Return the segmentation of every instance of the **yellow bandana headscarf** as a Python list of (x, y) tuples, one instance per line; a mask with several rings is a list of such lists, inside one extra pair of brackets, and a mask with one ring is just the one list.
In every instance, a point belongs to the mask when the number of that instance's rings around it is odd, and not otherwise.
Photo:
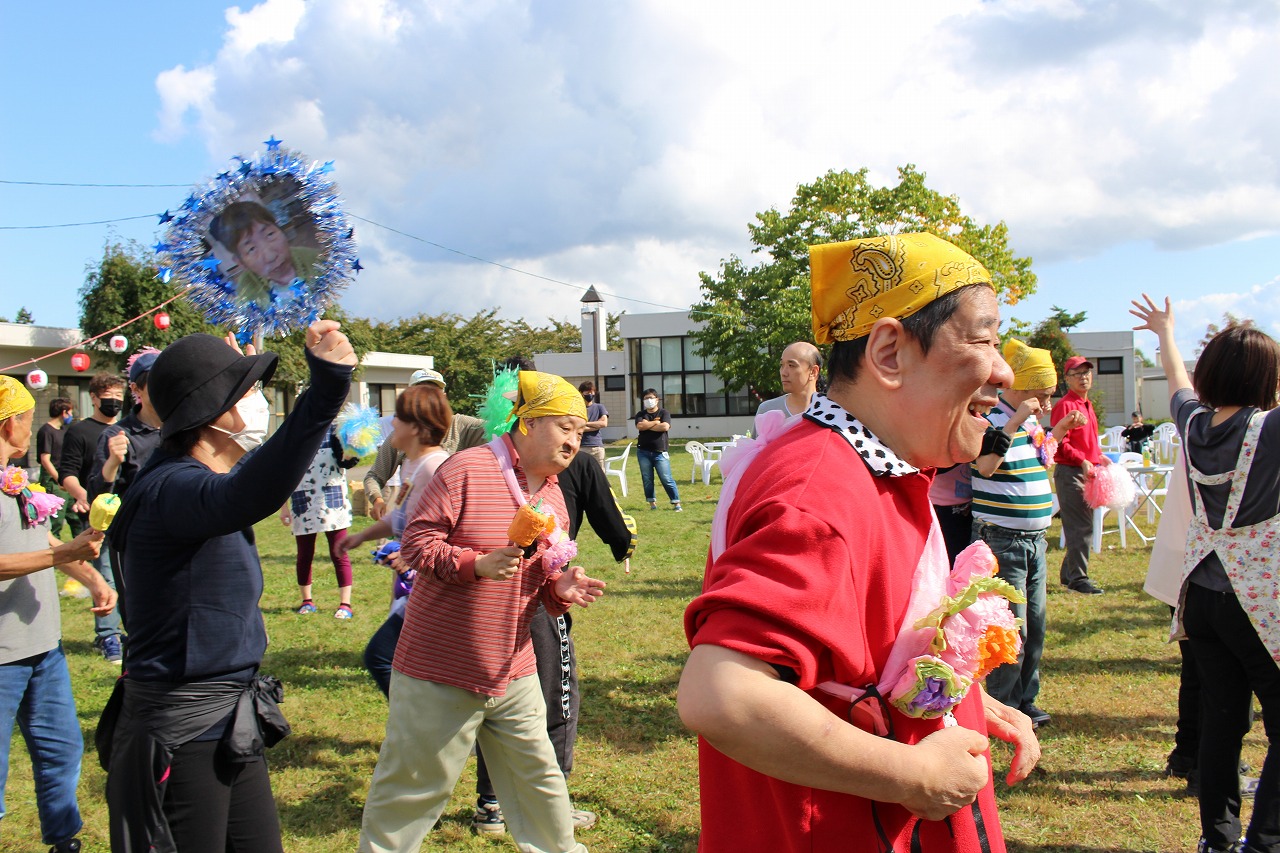
[(12, 377), (0, 375), (0, 421), (25, 412), (35, 407), (35, 400), (27, 389), (19, 382)]
[(1005, 360), (1013, 371), (1015, 379), (1012, 388), (1021, 391), (1054, 388), (1058, 385), (1057, 376), (1051, 354), (1048, 350), (1031, 347), (1015, 339), (1010, 339), (1003, 347), (1002, 353)]
[[(569, 415), (587, 419), (586, 405), (581, 393), (563, 378), (552, 374), (522, 370), (519, 374), (518, 396), (511, 417), (518, 418), (533, 418)], [(527, 433), (527, 429), (522, 419), (518, 426), (522, 435)]]
[(991, 282), (991, 275), (979, 262), (952, 244), (930, 233), (913, 233), (869, 238), (810, 247), (812, 302), (812, 325), (816, 344), (854, 340), (868, 334), (873, 324), (882, 317), (904, 319), (940, 297), (963, 286)]

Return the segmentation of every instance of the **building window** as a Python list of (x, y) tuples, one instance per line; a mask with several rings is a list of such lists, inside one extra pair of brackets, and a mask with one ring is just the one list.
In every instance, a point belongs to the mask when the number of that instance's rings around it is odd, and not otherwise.
[(611, 375), (603, 377), (604, 387), (604, 391), (625, 391), (626, 383), (625, 376), (615, 376)]
[(751, 415), (758, 404), (745, 388), (726, 389), (723, 381), (710, 370), (707, 360), (695, 353), (696, 343), (691, 337), (671, 337), (632, 339), (630, 348), (632, 355), (631, 372), (633, 383), (638, 395), (646, 388), (655, 388), (661, 396), (663, 405), (672, 415), (701, 416)]
[(1105, 357), (1095, 359), (1097, 371), (1098, 375), (1113, 374), (1111, 375), (1124, 374), (1123, 366), (1124, 360), (1120, 357)]

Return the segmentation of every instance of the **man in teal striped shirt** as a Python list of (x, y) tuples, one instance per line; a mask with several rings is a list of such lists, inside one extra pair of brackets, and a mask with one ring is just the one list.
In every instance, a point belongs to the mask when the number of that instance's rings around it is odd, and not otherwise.
[(1043, 650), (1046, 627), (1046, 531), (1053, 515), (1051, 482), (1046, 468), (1052, 464), (1053, 445), (1060, 436), (1055, 429), (1052, 440), (1035, 418), (1050, 410), (1050, 397), (1058, 382), (1050, 353), (1010, 339), (1002, 351), (1014, 372), (1013, 387), (1003, 392), (1000, 404), (986, 417), (1009, 438), (1008, 450), (989, 452), (972, 462), (972, 491), (973, 538), (985, 540), (999, 561), (999, 576), (1026, 594), (1026, 604), (1010, 604), (1014, 612), (1022, 621), (1023, 648), (1017, 663), (1000, 666), (987, 677), (986, 689), (995, 698), (1026, 713), (1037, 727), (1050, 721), (1050, 715), (1034, 705), (1039, 691), (1039, 665)]

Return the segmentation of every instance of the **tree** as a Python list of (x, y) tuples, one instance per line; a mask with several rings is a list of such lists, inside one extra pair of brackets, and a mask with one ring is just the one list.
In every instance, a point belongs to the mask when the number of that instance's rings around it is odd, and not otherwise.
[[(80, 328), (86, 338), (95, 337), (161, 304), (178, 293), (176, 286), (158, 281), (149, 251), (136, 242), (117, 242), (106, 242), (101, 260), (86, 267), (86, 280), (79, 293), (81, 307)], [(119, 331), (130, 340), (128, 352), (117, 356), (107, 348), (107, 337), (90, 346), (102, 354), (94, 359), (105, 369), (120, 370), (131, 353), (144, 346), (163, 347), (185, 335), (197, 332), (221, 333), (218, 329), (207, 324), (198, 310), (184, 299), (171, 301), (164, 309), (170, 316), (172, 325), (166, 330), (157, 329), (149, 317), (137, 320)]]
[[(307, 383), (310, 375), (305, 355), (305, 329), (298, 329), (283, 337), (265, 339), (263, 349), (276, 354), (279, 360), (271, 381), (271, 385), (277, 385), (294, 392)], [(349, 316), (338, 304), (327, 306), (321, 317), (338, 321), (350, 341), (358, 359), (362, 359), (367, 352), (377, 348), (378, 337), (368, 319)]]
[(1065, 393), (1065, 381), (1063, 365), (1067, 359), (1076, 354), (1067, 333), (1070, 329), (1083, 323), (1086, 318), (1086, 311), (1072, 314), (1055, 305), (1051, 314), (1036, 325), (1027, 340), (1029, 346), (1047, 350), (1051, 353), (1059, 381), (1056, 393), (1060, 396)]
[(20, 307), (15, 317), (14, 322), (18, 324), (33, 324), (34, 322), (32, 314), (27, 307)]
[(620, 322), (621, 318), (626, 312), (624, 311), (618, 314), (608, 313), (606, 316), (606, 349), (610, 351), (620, 351), (624, 349), (623, 341), (620, 329)]
[(1208, 324), (1205, 334), (1198, 343), (1193, 357), (1198, 360), (1205, 347), (1216, 335), (1225, 330), (1234, 326), (1241, 326), (1247, 328), (1254, 328), (1255, 324), (1252, 318), (1242, 318), (1229, 311), (1223, 313), (1221, 325), (1212, 323)]
[(875, 187), (868, 181), (868, 170), (829, 172), (812, 183), (799, 186), (788, 210), (764, 210), (748, 228), (759, 262), (751, 266), (735, 255), (722, 262), (717, 274), (700, 273), (701, 298), (691, 311), (694, 319), (703, 322), (703, 328), (693, 333), (700, 353), (710, 359), (714, 371), (732, 388), (750, 386), (766, 397), (781, 392), (777, 366), (782, 350), (792, 342), (811, 339), (808, 246), (890, 233), (928, 231), (948, 239), (981, 261), (993, 275), (993, 285), (1004, 303), (1011, 305), (1034, 292), (1036, 280), (1029, 258), (1015, 256), (1009, 245), (1006, 224), (981, 225), (962, 212), (957, 197), (942, 194), (925, 186), (925, 174), (909, 164), (898, 169), (899, 183), (892, 187)]

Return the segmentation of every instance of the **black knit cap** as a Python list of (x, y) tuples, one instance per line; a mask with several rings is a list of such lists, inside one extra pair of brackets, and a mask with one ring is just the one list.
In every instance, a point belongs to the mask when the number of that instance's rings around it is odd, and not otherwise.
[(241, 356), (223, 340), (209, 334), (193, 334), (184, 337), (165, 348), (156, 359), (149, 376), (148, 387), (151, 401), (163, 423), (161, 438), (168, 438), (184, 430), (208, 424), (235, 406), (255, 382), (268, 382), (276, 369), (278, 357), (272, 353), (250, 356)]

